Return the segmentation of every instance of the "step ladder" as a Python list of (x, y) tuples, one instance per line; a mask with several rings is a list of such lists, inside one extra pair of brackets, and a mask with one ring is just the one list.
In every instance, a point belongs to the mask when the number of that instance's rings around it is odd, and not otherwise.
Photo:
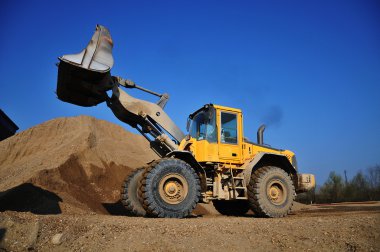
[[(244, 177), (236, 177), (234, 176), (232, 168), (230, 168), (231, 182), (232, 185), (228, 188), (231, 189), (232, 189), (233, 195), (233, 199), (248, 199), (247, 189)], [(242, 183), (239, 183), (240, 182)]]

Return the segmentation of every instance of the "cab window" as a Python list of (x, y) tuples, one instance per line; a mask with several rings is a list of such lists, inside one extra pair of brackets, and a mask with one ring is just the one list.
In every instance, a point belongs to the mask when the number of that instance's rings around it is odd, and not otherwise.
[(210, 108), (204, 110), (197, 113), (192, 120), (190, 126), (189, 132), (191, 136), (197, 140), (206, 140), (211, 143), (216, 142), (217, 140), (217, 136), (215, 110), (216, 109)]
[(237, 144), (237, 115), (231, 113), (221, 112), (221, 143), (236, 144)]

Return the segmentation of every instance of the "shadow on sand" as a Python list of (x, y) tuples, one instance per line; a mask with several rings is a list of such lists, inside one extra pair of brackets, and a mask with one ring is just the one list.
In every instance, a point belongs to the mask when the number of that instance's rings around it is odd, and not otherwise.
[(30, 212), (37, 214), (59, 214), (62, 212), (58, 203), (63, 201), (58, 195), (52, 192), (45, 190), (30, 183), (25, 183), (10, 189), (6, 191), (0, 192), (0, 212), (7, 211)]

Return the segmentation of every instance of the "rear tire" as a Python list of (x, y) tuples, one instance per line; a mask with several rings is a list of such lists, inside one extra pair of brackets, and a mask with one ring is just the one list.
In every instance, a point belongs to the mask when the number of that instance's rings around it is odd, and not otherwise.
[(230, 216), (242, 216), (248, 212), (250, 208), (249, 202), (246, 200), (215, 200), (214, 199), (213, 204), (215, 208), (220, 214)]
[(173, 158), (165, 158), (152, 163), (145, 171), (141, 182), (140, 193), (143, 204), (143, 208), (146, 210), (147, 214), (155, 217), (172, 218), (182, 218), (190, 215), (199, 200), (200, 194), (200, 183), (198, 175), (195, 172), (187, 163), (179, 159)]
[(139, 188), (143, 173), (145, 169), (146, 168), (139, 168), (131, 173), (126, 179), (123, 184), (122, 188), (121, 201), (124, 206), (128, 212), (132, 215), (137, 216), (145, 216), (146, 212), (143, 207), (139, 199), (138, 194), (138, 188)]
[(269, 217), (273, 218), (286, 216), (291, 210), (295, 196), (295, 189), (292, 181), (290, 177), (283, 169), (272, 166), (265, 166), (267, 167), (262, 167), (253, 172), (248, 188), (248, 197), (251, 208), (257, 216), (265, 217)]

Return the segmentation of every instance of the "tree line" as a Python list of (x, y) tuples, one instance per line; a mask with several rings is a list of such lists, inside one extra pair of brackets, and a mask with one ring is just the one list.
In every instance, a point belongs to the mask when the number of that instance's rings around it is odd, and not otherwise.
[(364, 171), (358, 171), (356, 175), (351, 180), (347, 180), (346, 173), (344, 177), (345, 178), (333, 171), (329, 174), (328, 180), (321, 186), (317, 186), (313, 191), (297, 195), (297, 201), (308, 204), (313, 203), (328, 203), (347, 202), (370, 201), (376, 201), (380, 200), (380, 165), (377, 165), (370, 167)]

